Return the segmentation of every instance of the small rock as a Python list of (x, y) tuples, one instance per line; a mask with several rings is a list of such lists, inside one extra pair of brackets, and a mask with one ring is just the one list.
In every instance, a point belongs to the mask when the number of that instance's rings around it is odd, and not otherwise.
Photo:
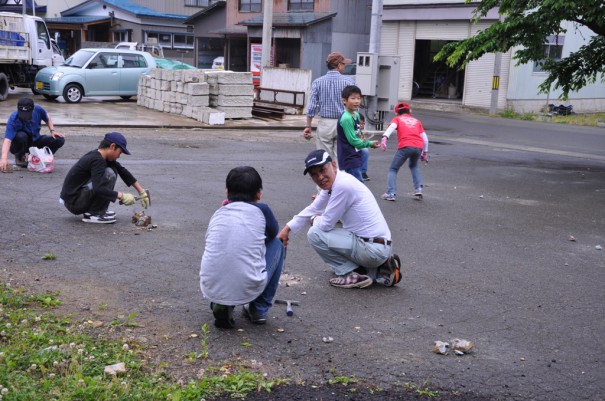
[(576, 238), (572, 235), (569, 236), (569, 241), (575, 242), (576, 240)]
[(307, 295), (307, 293), (308, 292), (305, 291), (301, 292), (301, 295)]
[(115, 375), (126, 372), (125, 363), (121, 362), (116, 364), (106, 366), (104, 370), (104, 374), (112, 375), (116, 376)]
[(597, 250), (602, 250), (602, 246), (600, 245), (596, 245), (595, 248)]
[(327, 336), (328, 337), (323, 337), (323, 339), (322, 339), (324, 343), (330, 343), (334, 341), (333, 337)]
[(435, 345), (433, 351), (438, 354), (446, 355), (448, 353), (450, 345), (448, 344), (450, 343), (439, 341), (435, 341)]
[(277, 332), (283, 333), (285, 330), (282, 328), (277, 328)]
[(485, 197), (482, 195), (480, 195), (479, 198), (482, 199)]

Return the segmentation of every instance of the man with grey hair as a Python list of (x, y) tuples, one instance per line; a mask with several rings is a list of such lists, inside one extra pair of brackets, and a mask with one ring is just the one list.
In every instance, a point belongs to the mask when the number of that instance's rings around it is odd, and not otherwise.
[[(338, 170), (335, 163), (326, 151), (319, 149), (311, 152), (305, 160), (304, 174), (309, 174), (314, 182), (322, 190), (312, 203), (292, 218), (282, 229), (277, 237), (287, 246), (290, 232), (295, 233), (310, 225), (307, 235), (310, 244), (324, 261), (329, 265), (337, 276), (329, 281), (330, 285), (341, 288), (365, 288), (375, 282), (389, 287), (398, 283), (401, 279), (399, 255), (392, 254), (391, 232), (373, 194), (362, 182), (346, 172)], [(341, 220), (342, 228), (336, 226)]]

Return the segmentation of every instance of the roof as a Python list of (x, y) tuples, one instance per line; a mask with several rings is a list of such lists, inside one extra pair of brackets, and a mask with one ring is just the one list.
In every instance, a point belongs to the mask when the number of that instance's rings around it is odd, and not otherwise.
[(49, 18), (45, 18), (46, 23), (71, 24), (83, 24), (102, 21), (111, 19), (107, 16), (68, 16), (70, 17)]
[[(275, 13), (273, 16), (273, 20), (272, 24), (274, 27), (283, 26), (290, 27), (294, 26), (303, 27), (311, 25), (334, 17), (338, 13), (293, 13)], [(261, 15), (239, 22), (240, 25), (253, 26), (263, 26), (263, 16)]]
[(198, 19), (210, 14), (219, 8), (224, 8), (227, 2), (223, 0), (219, 0), (194, 14), (190, 16), (186, 19), (185, 23), (193, 23)]
[(154, 10), (147, 7), (141, 6), (131, 1), (127, 0), (103, 0), (104, 3), (131, 13), (137, 16), (142, 16), (161, 17), (166, 18), (185, 19), (189, 16), (180, 14), (171, 14), (159, 12)]
[(234, 25), (236, 26), (227, 27), (215, 30), (209, 32), (207, 33), (226, 35), (247, 35), (247, 27), (239, 25)]
[(183, 20), (187, 18), (187, 15), (179, 14), (171, 14), (159, 12), (147, 7), (139, 5), (129, 0), (88, 0), (73, 7), (61, 12), (61, 16), (76, 16), (92, 6), (96, 4), (105, 4), (129, 13), (139, 17), (151, 17), (162, 18), (179, 19)]

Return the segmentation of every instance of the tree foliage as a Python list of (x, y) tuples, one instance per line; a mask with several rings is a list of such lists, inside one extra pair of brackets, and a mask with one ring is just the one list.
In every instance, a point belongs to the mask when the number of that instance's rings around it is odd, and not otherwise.
[[(499, 8), (500, 20), (484, 30), (478, 32), (475, 36), (462, 41), (449, 43), (435, 56), (435, 61), (445, 61), (448, 65), (465, 67), (469, 62), (479, 58), (486, 53), (505, 52), (515, 46), (523, 46), (513, 54), (517, 65), (537, 61), (543, 62), (542, 70), (549, 74), (538, 90), (542, 93), (561, 88), (563, 98), (567, 98), (570, 92), (577, 91), (588, 84), (596, 82), (597, 75), (605, 73), (605, 4), (600, 0), (481, 0), (474, 12), (473, 22), (477, 22), (484, 18), (490, 10)], [(543, 46), (548, 35), (564, 35), (567, 30), (561, 26), (563, 21), (570, 21), (575, 27), (584, 26), (596, 33), (581, 48), (558, 61), (544, 58)]]

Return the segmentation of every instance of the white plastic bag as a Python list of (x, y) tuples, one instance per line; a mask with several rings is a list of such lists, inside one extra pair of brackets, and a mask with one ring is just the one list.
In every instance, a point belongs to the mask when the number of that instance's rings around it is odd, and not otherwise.
[(51, 173), (54, 169), (54, 156), (52, 152), (49, 147), (39, 148), (33, 147), (29, 147), (28, 163), (27, 170), (43, 173)]

